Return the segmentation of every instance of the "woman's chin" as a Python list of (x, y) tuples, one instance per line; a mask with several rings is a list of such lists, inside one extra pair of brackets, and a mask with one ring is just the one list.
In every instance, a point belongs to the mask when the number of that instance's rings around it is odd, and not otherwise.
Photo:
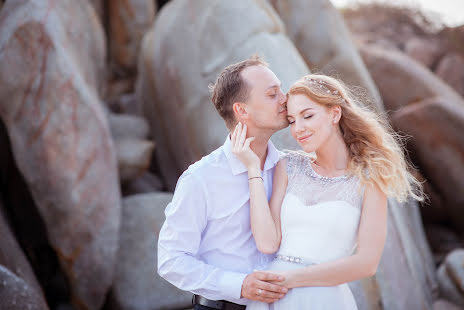
[(315, 148), (311, 145), (307, 143), (303, 144), (300, 144), (299, 142), (299, 144), (303, 151), (308, 152), (306, 153), (310, 153), (315, 152)]

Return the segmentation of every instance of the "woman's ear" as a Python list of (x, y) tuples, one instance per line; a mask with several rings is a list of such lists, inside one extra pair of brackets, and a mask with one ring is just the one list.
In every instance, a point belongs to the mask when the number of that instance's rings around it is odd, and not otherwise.
[(342, 115), (342, 111), (340, 106), (337, 105), (337, 106), (332, 107), (333, 123), (334, 124), (338, 124), (340, 120)]

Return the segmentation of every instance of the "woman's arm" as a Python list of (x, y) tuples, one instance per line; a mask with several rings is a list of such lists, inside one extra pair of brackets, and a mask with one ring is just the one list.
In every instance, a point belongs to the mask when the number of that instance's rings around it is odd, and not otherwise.
[[(263, 183), (261, 179), (253, 179), (249, 180), (250, 196), (250, 216), (252, 232), (259, 251), (266, 254), (271, 254), (276, 252), (280, 246), (281, 238), (281, 232), (280, 213), (281, 207), (285, 194), (288, 180), (286, 170), (286, 160), (280, 160), (276, 166), (273, 179), (273, 188), (271, 197), (268, 203)], [(248, 170), (249, 177), (256, 176), (256, 171)]]
[(232, 152), (247, 167), (249, 180), (250, 200), (250, 209), (251, 227), (253, 235), (259, 251), (266, 254), (271, 254), (276, 252), (280, 246), (281, 236), (280, 215), (281, 205), (286, 192), (287, 183), (286, 162), (282, 160), (277, 163), (275, 170), (273, 180), (273, 189), (270, 201), (268, 202), (267, 196), (261, 175), (261, 164), (259, 158), (250, 148), (250, 143), (255, 139), (252, 137), (245, 139), (247, 127), (239, 123), (236, 127), (231, 137)]
[(285, 282), (276, 282), (289, 288), (297, 287), (316, 286), (332, 286), (353, 281), (374, 275), (377, 269), (383, 250), (385, 242), (387, 229), (387, 200), (385, 194), (376, 186), (367, 186), (364, 195), (363, 207), (358, 234), (358, 244), (356, 253), (351, 256), (316, 265), (311, 265), (301, 269), (277, 273), (285, 276)]

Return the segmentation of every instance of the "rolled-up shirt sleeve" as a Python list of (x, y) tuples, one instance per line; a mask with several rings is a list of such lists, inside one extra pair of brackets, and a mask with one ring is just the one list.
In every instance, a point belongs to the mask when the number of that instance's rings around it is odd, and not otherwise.
[(239, 299), (241, 295), (241, 287), (246, 274), (230, 271), (210, 265), (198, 259), (197, 253), (200, 246), (202, 234), (207, 224), (207, 201), (205, 187), (202, 181), (193, 174), (186, 172), (179, 178), (172, 201), (167, 206), (165, 211), (166, 219), (160, 231), (158, 242), (158, 271), (159, 275), (178, 288), (198, 294), (210, 299), (217, 300)]

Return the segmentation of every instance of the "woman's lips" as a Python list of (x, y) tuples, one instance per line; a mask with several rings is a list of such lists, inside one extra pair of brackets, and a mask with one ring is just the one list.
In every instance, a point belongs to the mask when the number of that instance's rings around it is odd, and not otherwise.
[(312, 134), (310, 134), (300, 137), (298, 137), (298, 141), (301, 143), (305, 142), (308, 138), (312, 136)]

